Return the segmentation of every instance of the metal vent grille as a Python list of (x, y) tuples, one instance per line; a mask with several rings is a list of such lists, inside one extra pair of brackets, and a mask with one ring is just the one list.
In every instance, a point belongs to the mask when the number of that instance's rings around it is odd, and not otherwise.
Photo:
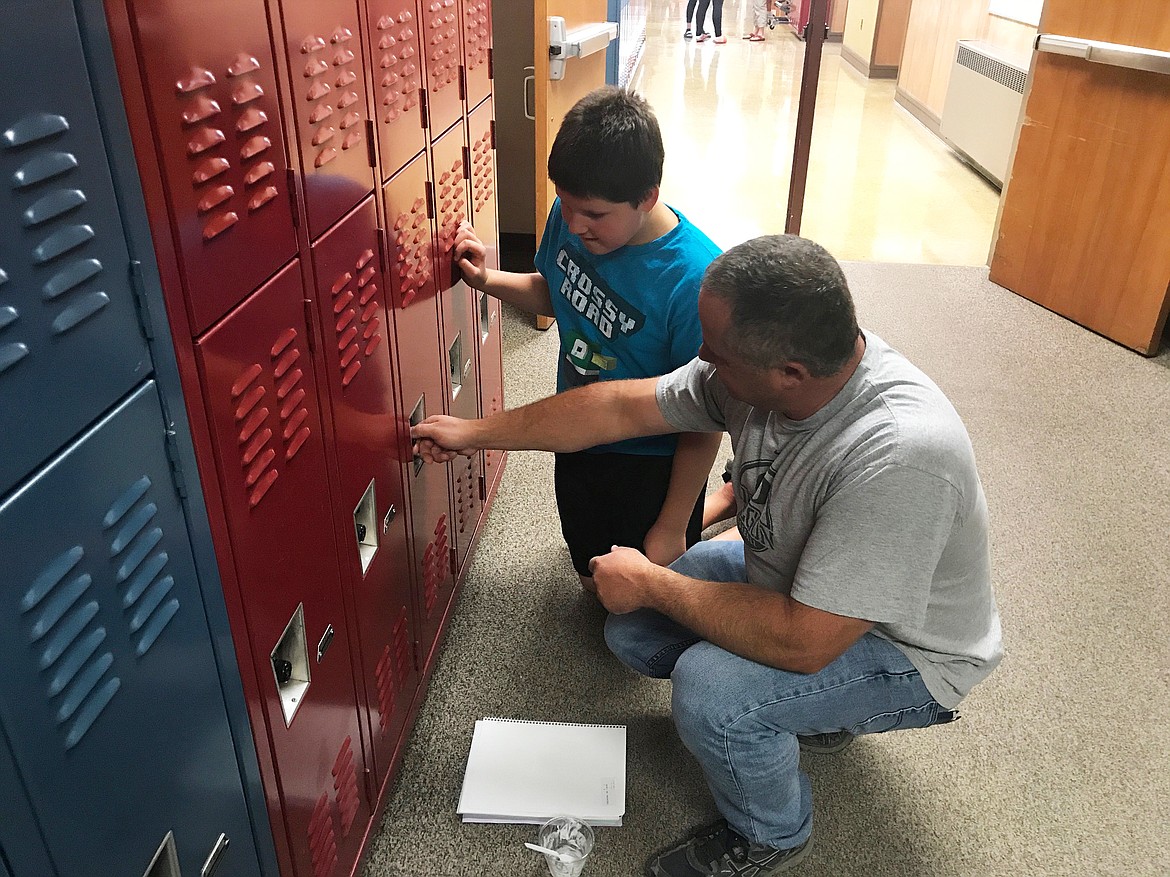
[(987, 78), (999, 83), (1020, 94), (1024, 93), (1027, 76), (1027, 72), (960, 44), (957, 50), (956, 63), (974, 71)]

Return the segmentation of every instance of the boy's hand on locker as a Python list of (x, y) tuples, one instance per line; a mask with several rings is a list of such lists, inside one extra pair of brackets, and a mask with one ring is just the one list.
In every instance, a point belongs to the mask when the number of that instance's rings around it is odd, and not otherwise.
[(466, 220), (460, 223), (454, 243), (453, 255), (465, 281), (474, 288), (481, 289), (486, 284), (488, 275), (486, 247), (476, 234), (474, 229)]
[(473, 443), (471, 436), (473, 421), (442, 415), (433, 415), (411, 428), (413, 452), (428, 462), (437, 463), (446, 463), (460, 455), (470, 457), (480, 448)]

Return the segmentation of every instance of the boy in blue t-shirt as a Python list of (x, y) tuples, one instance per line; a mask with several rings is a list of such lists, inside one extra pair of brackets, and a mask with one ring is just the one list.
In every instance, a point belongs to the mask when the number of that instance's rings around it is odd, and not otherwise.
[[(606, 86), (585, 96), (566, 114), (548, 157), (548, 173), (558, 195), (547, 221), (532, 273), (504, 272), (486, 267), (486, 249), (469, 224), (461, 226), (453, 251), (467, 283), (531, 313), (556, 317), (561, 341), (557, 392), (600, 380), (655, 377), (681, 367), (696, 355), (702, 340), (696, 304), (702, 276), (720, 249), (687, 219), (658, 199), (664, 155), (659, 126), (647, 101), (632, 92)], [(562, 530), (583, 585), (593, 591), (588, 562), (617, 545), (639, 548), (654, 562), (668, 565), (701, 537), (704, 486), (719, 446), (720, 434), (686, 434), (628, 440), (555, 457), (555, 489)]]

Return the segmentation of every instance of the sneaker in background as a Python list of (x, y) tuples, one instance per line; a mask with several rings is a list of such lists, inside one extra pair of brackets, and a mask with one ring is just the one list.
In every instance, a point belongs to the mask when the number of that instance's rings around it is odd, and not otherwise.
[(767, 877), (787, 870), (803, 861), (812, 846), (812, 836), (801, 845), (788, 849), (776, 849), (752, 842), (728, 826), (725, 820), (721, 820), (701, 830), (686, 840), (652, 857), (647, 864), (646, 873), (649, 877)]
[(797, 737), (801, 751), (817, 754), (833, 754), (841, 751), (851, 745), (856, 737), (851, 732), (842, 730), (835, 732)]

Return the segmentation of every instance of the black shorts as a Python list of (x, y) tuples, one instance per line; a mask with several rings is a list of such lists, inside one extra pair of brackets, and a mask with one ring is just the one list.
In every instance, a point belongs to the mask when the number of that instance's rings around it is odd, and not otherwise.
[[(578, 452), (555, 455), (555, 491), (563, 536), (569, 548), (574, 566), (580, 575), (590, 576), (589, 562), (592, 557), (608, 553), (614, 544), (642, 549), (645, 535), (657, 519), (668, 489), (674, 457), (666, 456)], [(688, 523), (686, 541), (688, 547), (701, 540), (703, 496), (699, 495)]]

